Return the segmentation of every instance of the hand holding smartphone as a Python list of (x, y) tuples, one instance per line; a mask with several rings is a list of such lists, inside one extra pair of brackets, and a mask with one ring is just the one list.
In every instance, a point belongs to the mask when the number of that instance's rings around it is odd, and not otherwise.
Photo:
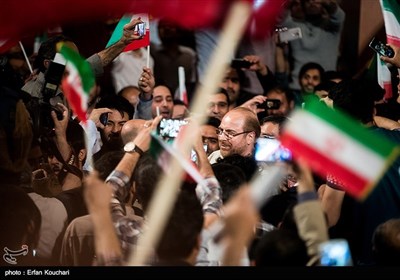
[(389, 46), (378, 40), (374, 37), (369, 44), (370, 49), (371, 48), (380, 55), (383, 56), (390, 57), (388, 58), (393, 58), (395, 54), (394, 50)]

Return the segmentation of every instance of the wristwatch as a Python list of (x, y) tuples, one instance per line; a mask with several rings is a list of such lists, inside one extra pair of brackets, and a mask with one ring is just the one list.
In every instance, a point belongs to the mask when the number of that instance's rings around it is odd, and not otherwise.
[(141, 156), (142, 156), (144, 152), (143, 151), (143, 150), (138, 147), (134, 142), (127, 142), (129, 143), (125, 144), (124, 149), (125, 152), (130, 153), (136, 152), (137, 153)]

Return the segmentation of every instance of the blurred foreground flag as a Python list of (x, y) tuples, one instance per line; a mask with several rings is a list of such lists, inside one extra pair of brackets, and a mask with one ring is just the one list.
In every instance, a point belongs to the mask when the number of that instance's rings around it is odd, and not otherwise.
[(158, 164), (163, 170), (167, 175), (170, 171), (171, 165), (171, 161), (172, 157), (175, 157), (182, 167), (185, 172), (185, 180), (193, 181), (199, 184), (204, 180), (198, 169), (196, 165), (191, 161), (182, 156), (180, 152), (169, 144), (165, 142), (160, 137), (154, 133), (151, 134), (152, 137), (149, 151), (152, 157), (156, 160)]
[(307, 161), (311, 168), (322, 176), (333, 175), (343, 183), (344, 190), (360, 200), (365, 199), (393, 161), (399, 154), (399, 147), (388, 139), (362, 126), (357, 122), (344, 114), (330, 109), (317, 101), (310, 101), (306, 108), (295, 110), (290, 120), (285, 127), (281, 140), (283, 145), (291, 150), (295, 157), (300, 157)]
[(95, 84), (95, 78), (91, 67), (89, 63), (76, 52), (60, 42), (56, 47), (66, 60), (66, 68), (70, 74), (62, 79), (62, 83), (63, 91), (73, 111), (82, 122), (86, 123), (87, 118), (86, 115), (89, 96), (90, 91)]
[(123, 34), (123, 27), (130, 22), (135, 19), (140, 19), (143, 23), (144, 21), (144, 33), (145, 31), (143, 38), (142, 38), (138, 40), (134, 40), (132, 43), (125, 47), (124, 52), (138, 49), (144, 47), (148, 46), (150, 43), (150, 31), (149, 18), (148, 14), (144, 13), (140, 14), (128, 15), (123, 16), (117, 25), (111, 37), (106, 46), (106, 48), (107, 48), (112, 45), (119, 41)]
[(387, 43), (389, 43), (400, 47), (400, 3), (396, 0), (380, 0), (384, 21), (385, 29), (386, 31)]

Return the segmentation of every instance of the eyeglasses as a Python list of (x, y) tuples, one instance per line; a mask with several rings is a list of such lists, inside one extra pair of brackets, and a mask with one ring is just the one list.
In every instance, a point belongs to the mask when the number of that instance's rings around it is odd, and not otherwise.
[(225, 135), (225, 137), (229, 140), (233, 139), (232, 138), (243, 134), (253, 132), (251, 131), (245, 131), (237, 133), (236, 133), (233, 131), (227, 130), (229, 131), (219, 128), (216, 131), (217, 135), (220, 136)]
[(275, 139), (275, 136), (271, 135), (263, 134), (259, 136), (261, 137), (259, 138), (273, 139)]

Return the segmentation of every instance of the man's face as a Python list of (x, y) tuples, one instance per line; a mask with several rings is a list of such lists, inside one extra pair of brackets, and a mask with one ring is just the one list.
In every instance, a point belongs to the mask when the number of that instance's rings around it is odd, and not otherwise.
[(221, 84), (220, 83), (220, 87), (225, 89), (226, 90), (227, 90), (230, 101), (230, 104), (235, 104), (239, 96), (240, 92), (240, 85), (239, 76), (235, 68), (229, 68), (226, 72), (223, 80)]
[(316, 69), (311, 69), (307, 71), (306, 71), (304, 75), (301, 77), (300, 81), (300, 85), (302, 89), (302, 91), (308, 93), (312, 93), (314, 92), (314, 88), (319, 84), (320, 84), (321, 80), (320, 72)]
[(152, 106), (151, 104), (152, 116), (153, 118), (157, 117), (157, 107), (159, 111), (159, 112), (163, 117), (168, 119), (172, 118), (173, 110), (173, 99), (171, 93), (167, 87), (163, 86), (158, 86), (154, 88), (153, 95)]
[(207, 145), (207, 152), (206, 150), (207, 155), (209, 155), (213, 152), (219, 149), (219, 145), (217, 131), (216, 133), (217, 128), (211, 125), (206, 124), (201, 126), (201, 133), (203, 144)]
[(259, 137), (274, 138), (279, 138), (279, 124), (278, 124), (271, 122), (265, 122), (261, 127), (261, 136)]
[(63, 165), (56, 157), (55, 155), (48, 155), (48, 162), (53, 173), (57, 176), (58, 176), (62, 169)]
[(120, 133), (123, 126), (129, 119), (128, 113), (124, 112), (122, 116), (121, 113), (116, 110), (112, 109), (112, 113), (108, 113), (108, 119), (107, 123), (101, 133), (103, 144), (111, 143), (112, 142), (117, 141), (121, 141)]
[(294, 106), (294, 102), (289, 103), (287, 99), (285, 94), (282, 92), (275, 91), (271, 91), (267, 93), (266, 97), (270, 99), (276, 99), (280, 100), (281, 104), (279, 108), (277, 109), (271, 109), (267, 110), (268, 115), (272, 115), (287, 116), (293, 108)]
[(226, 114), (222, 120), (219, 128), (224, 132), (220, 135), (218, 135), (219, 144), (221, 155), (224, 157), (234, 154), (238, 154), (244, 156), (249, 156), (253, 150), (254, 144), (254, 138), (252, 147), (248, 147), (251, 145), (249, 138), (249, 133), (245, 133), (231, 137), (230, 137), (225, 134), (231, 134), (231, 135), (244, 132), (244, 128), (245, 122), (244, 118), (240, 112), (235, 111), (231, 111)]
[(320, 16), (322, 11), (322, 0), (305, 0), (305, 7), (304, 5), (305, 10), (305, 14), (308, 16)]
[(209, 104), (207, 110), (207, 115), (210, 116), (215, 117), (221, 120), (228, 111), (229, 109), (228, 105), (228, 101), (225, 94), (219, 93), (212, 95), (210, 99), (209, 100)]

